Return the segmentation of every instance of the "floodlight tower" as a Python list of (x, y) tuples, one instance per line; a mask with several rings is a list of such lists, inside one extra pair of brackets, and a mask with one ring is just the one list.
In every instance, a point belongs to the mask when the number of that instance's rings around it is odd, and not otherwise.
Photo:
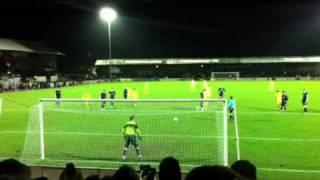
[(112, 56), (111, 39), (111, 27), (112, 21), (113, 21), (117, 18), (117, 14), (115, 10), (109, 7), (105, 7), (101, 9), (99, 13), (100, 14), (100, 18), (105, 22), (107, 22), (108, 28), (108, 52), (109, 66), (109, 79), (111, 82), (112, 78), (111, 65), (112, 65), (111, 60)]

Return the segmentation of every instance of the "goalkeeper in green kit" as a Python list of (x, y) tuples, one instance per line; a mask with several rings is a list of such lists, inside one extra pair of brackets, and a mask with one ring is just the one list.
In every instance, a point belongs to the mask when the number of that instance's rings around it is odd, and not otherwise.
[(122, 129), (122, 133), (124, 137), (125, 142), (122, 159), (125, 160), (127, 159), (127, 154), (130, 143), (131, 144), (135, 147), (136, 153), (138, 157), (139, 162), (140, 161), (142, 160), (142, 156), (140, 150), (140, 148), (138, 144), (138, 139), (141, 140), (141, 132), (138, 127), (137, 124), (134, 119), (136, 118), (133, 115), (129, 117), (129, 121), (126, 123)]

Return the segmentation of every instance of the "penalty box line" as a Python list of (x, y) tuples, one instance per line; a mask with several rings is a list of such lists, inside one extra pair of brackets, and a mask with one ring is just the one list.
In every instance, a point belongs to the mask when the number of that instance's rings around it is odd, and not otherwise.
[[(320, 142), (320, 139), (316, 139), (296, 138), (273, 138), (253, 137), (249, 137), (243, 136), (238, 138), (241, 140), (246, 140), (251, 141), (249, 140), (256, 141), (278, 141), (297, 142)], [(75, 132), (45, 132), (46, 135), (74, 135), (95, 136), (105, 136), (118, 137), (122, 137), (122, 135), (120, 134), (97, 133), (95, 133)], [(171, 134), (173, 135), (167, 134), (144, 134), (141, 136), (148, 137), (154, 137), (175, 138), (202, 138), (206, 139), (215, 138), (223, 138), (223, 136), (205, 136), (183, 135), (179, 135)], [(37, 132), (17, 131), (0, 131), (0, 135), (3, 134), (28, 134), (26, 133), (35, 134), (40, 134)], [(232, 136), (227, 138), (232, 140), (236, 138)]]

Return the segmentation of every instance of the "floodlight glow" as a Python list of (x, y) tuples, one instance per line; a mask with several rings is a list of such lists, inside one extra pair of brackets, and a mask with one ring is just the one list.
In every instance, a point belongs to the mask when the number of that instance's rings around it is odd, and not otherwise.
[(109, 23), (116, 19), (117, 15), (116, 11), (111, 8), (106, 7), (101, 9), (99, 15), (100, 13), (100, 18), (104, 21), (108, 22)]

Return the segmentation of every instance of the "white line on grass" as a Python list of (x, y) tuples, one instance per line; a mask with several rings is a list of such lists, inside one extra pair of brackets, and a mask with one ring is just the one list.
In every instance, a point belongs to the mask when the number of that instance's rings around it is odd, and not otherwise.
[(3, 109), (3, 112), (26, 112), (27, 111), (28, 113), (29, 109), (27, 108), (25, 109)]
[[(247, 137), (240, 137), (240, 140), (264, 141), (274, 141), (301, 142), (320, 142), (320, 139), (316, 139), (296, 138), (275, 138)], [(120, 134), (97, 133), (75, 132), (45, 132), (45, 134), (50, 135), (75, 135), (94, 136), (103, 136), (118, 137), (122, 137), (122, 135)], [(156, 137), (175, 138), (222, 138), (222, 136), (202, 136), (186, 135), (166, 134), (145, 134), (142, 136), (147, 137)], [(28, 132), (24, 131), (0, 131), (0, 135), (3, 134), (25, 134)], [(38, 132), (30, 132), (28, 133), (34, 134), (38, 134)], [(231, 136), (233, 137), (229, 137), (229, 139), (234, 139), (235, 137)]]
[(237, 111), (237, 114), (279, 114), (284, 115), (288, 114), (295, 115), (320, 115), (320, 113), (318, 112), (306, 112), (308, 113), (300, 112), (289, 112), (273, 111)]
[(320, 170), (309, 170), (293, 169), (286, 169), (278, 168), (280, 169), (276, 168), (257, 168), (258, 170), (265, 171), (275, 171), (279, 172), (292, 173), (320, 173)]

